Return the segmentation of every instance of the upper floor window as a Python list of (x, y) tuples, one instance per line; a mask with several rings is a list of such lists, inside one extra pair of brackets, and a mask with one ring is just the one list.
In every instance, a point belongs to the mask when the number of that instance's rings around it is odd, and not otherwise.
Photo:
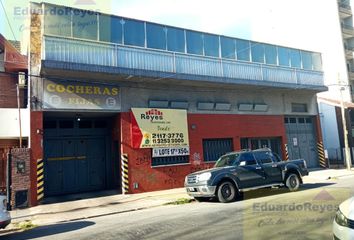
[(208, 34), (204, 34), (204, 52), (206, 56), (208, 56), (219, 57), (219, 37), (216, 35)]
[(184, 31), (185, 30), (176, 28), (168, 27), (167, 30), (167, 49), (170, 51), (181, 52), (185, 52), (185, 42)]
[(289, 67), (290, 66), (289, 55), (289, 49), (287, 48), (282, 47), (278, 47), (278, 57), (279, 65), (281, 66), (285, 66)]
[(301, 58), (300, 51), (295, 49), (289, 49), (289, 51), (291, 67), (297, 68), (301, 68)]
[(231, 38), (226, 37), (222, 37), (220, 38), (221, 50), (221, 56), (224, 58), (235, 59), (235, 40)]
[(251, 50), (252, 60), (253, 62), (264, 63), (264, 45), (260, 43), (255, 42), (251, 42)]
[(236, 42), (237, 59), (239, 60), (250, 61), (250, 42), (246, 40), (237, 39)]
[(312, 53), (312, 58), (313, 68), (314, 70), (321, 71), (322, 69), (322, 63), (321, 54), (319, 53)]
[(148, 23), (146, 23), (146, 33), (147, 47), (150, 48), (166, 50), (166, 33), (167, 29), (164, 26), (156, 24)]
[(122, 44), (122, 28), (123, 30), (122, 23), (122, 19), (117, 17), (110, 16), (101, 14), (100, 16), (99, 14), (99, 40), (102, 41), (116, 43)]
[(141, 46), (142, 48), (145, 44), (145, 37), (144, 22), (134, 20), (126, 19), (124, 21), (124, 44), (129, 45)]
[(264, 44), (265, 52), (265, 62), (268, 64), (275, 64), (273, 65), (277, 64), (277, 51), (275, 46), (274, 45)]
[(53, 6), (49, 5), (45, 5), (45, 12), (50, 13), (52, 14), (44, 14), (44, 30), (45, 34), (51, 34), (61, 36), (67, 36), (67, 37), (71, 36), (71, 26), (72, 28), (71, 19), (71, 8), (65, 7)]
[(311, 52), (303, 51), (301, 51), (302, 64), (303, 69), (310, 70), (312, 70), (312, 57)]
[(98, 40), (98, 18), (96, 13), (84, 10), (73, 9), (72, 12), (72, 21), (73, 33), (73, 37), (94, 40)]
[(193, 54), (203, 55), (203, 37), (202, 33), (197, 32), (193, 31), (188, 31), (187, 29), (186, 33), (187, 47), (187, 52)]

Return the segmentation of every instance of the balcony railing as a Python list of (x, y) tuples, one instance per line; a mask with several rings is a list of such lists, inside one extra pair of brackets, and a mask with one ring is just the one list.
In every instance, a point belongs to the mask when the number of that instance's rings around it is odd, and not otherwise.
[(83, 40), (44, 36), (44, 46), (42, 59), (63, 62), (87, 64), (126, 69), (151, 71), (172, 74), (181, 74), (187, 76), (197, 76), (208, 77), (211, 81), (233, 83), (233, 79), (245, 80), (251, 84), (252, 81), (259, 83), (264, 82), (277, 84), (280, 83), (323, 87), (323, 73), (318, 71), (312, 71), (287, 67), (282, 67), (262, 64), (251, 62), (247, 62), (200, 56), (149, 49), (115, 44), (93, 42)]

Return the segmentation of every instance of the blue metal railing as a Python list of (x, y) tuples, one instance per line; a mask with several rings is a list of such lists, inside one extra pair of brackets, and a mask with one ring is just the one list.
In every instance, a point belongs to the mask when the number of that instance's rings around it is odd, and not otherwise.
[(63, 38), (49, 36), (44, 36), (43, 58), (41, 59), (75, 63), (89, 64), (130, 69), (135, 69), (175, 74), (184, 74), (213, 77), (225, 79), (239, 79), (253, 81), (262, 81), (274, 83), (282, 83), (306, 85), (323, 86), (323, 73), (319, 71), (310, 71), (301, 69), (282, 67), (251, 62), (247, 62), (200, 56), (149, 49), (108, 43), (101, 43), (84, 40)]

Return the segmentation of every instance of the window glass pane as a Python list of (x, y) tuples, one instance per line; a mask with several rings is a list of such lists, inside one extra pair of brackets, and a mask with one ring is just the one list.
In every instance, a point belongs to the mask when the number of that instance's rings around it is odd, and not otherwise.
[(276, 47), (274, 45), (270, 45), (266, 44), (264, 45), (265, 47), (265, 60), (267, 64), (275, 64), (276, 66), (277, 62), (277, 54)]
[(289, 55), (289, 49), (287, 48), (282, 47), (278, 47), (278, 55), (279, 65), (282, 66), (290, 66)]
[(168, 27), (170, 28), (167, 28), (167, 48), (169, 51), (184, 52), (185, 52), (185, 43), (184, 30), (175, 28)]
[(239, 165), (242, 166), (251, 165), (255, 165), (257, 163), (252, 153), (248, 152), (250, 153), (242, 153), (240, 156), (239, 161)]
[(300, 68), (301, 68), (301, 60), (300, 51), (295, 49), (289, 49), (290, 58), (291, 66), (291, 67)]
[(146, 23), (146, 29), (147, 47), (150, 48), (161, 49), (165, 50), (166, 48), (166, 29), (164, 26), (156, 24), (148, 23)]
[(73, 37), (94, 40), (98, 40), (98, 35), (97, 37), (98, 29), (98, 25), (97, 14), (93, 12), (89, 11), (74, 9), (72, 9), (73, 31)]
[(215, 35), (208, 34), (204, 34), (204, 52), (206, 56), (220, 57), (219, 56), (219, 37)]
[(255, 42), (251, 42), (251, 51), (252, 61), (255, 62), (264, 63), (264, 45), (260, 43)]
[(259, 162), (263, 164), (272, 163), (273, 161), (272, 162), (272, 157), (270, 153), (271, 152), (254, 152), (254, 155), (255, 157), (258, 161)]
[(312, 70), (312, 56), (310, 52), (302, 51), (301, 50), (302, 63), (303, 69), (310, 70)]
[(47, 5), (45, 5), (45, 11), (51, 14), (44, 14), (45, 20), (44, 30), (45, 34), (51, 34), (61, 36), (71, 36), (71, 9), (66, 7), (62, 7)]
[(203, 41), (202, 34), (198, 32), (190, 31), (186, 31), (187, 48), (187, 52), (192, 54), (196, 54), (203, 55)]
[(312, 57), (313, 69), (319, 71), (323, 70), (322, 69), (322, 65), (321, 54), (317, 53), (312, 53)]
[(113, 17), (106, 15), (101, 14), (100, 16), (99, 14), (99, 33), (100, 39), (98, 40), (108, 42), (117, 43), (121, 44), (122, 42), (122, 29), (121, 18)]
[(133, 20), (126, 19), (125, 21), (124, 28), (124, 44), (128, 45), (132, 45), (144, 47), (145, 43), (144, 34), (145, 36), (144, 27), (144, 22)]
[(250, 45), (249, 41), (245, 40), (236, 39), (237, 58), (239, 60), (250, 61)]
[(225, 37), (221, 37), (220, 39), (221, 49), (221, 55), (224, 59), (225, 58), (235, 59), (235, 40), (230, 38)]
[(292, 112), (307, 112), (307, 104), (297, 103), (293, 103), (291, 104), (292, 108)]

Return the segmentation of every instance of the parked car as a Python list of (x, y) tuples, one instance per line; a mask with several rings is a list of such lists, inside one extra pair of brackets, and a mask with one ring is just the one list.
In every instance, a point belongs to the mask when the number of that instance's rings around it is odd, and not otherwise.
[(240, 151), (229, 153), (220, 157), (213, 168), (192, 173), (186, 176), (185, 181), (185, 186), (187, 193), (198, 201), (202, 201), (215, 196), (221, 202), (229, 202), (233, 201), (245, 191), (268, 187), (279, 186), (285, 186), (291, 191), (296, 191), (302, 182), (302, 177), (309, 174), (306, 163), (303, 159), (287, 161), (282, 161), (278, 155), (267, 149), (250, 150)]
[(354, 196), (340, 204), (333, 222), (333, 239), (338, 240), (338, 239), (343, 240), (350, 240), (354, 239)]
[(4, 195), (0, 195), (0, 229), (5, 228), (11, 222), (11, 218), (9, 213), (6, 208), (7, 204), (6, 196)]

